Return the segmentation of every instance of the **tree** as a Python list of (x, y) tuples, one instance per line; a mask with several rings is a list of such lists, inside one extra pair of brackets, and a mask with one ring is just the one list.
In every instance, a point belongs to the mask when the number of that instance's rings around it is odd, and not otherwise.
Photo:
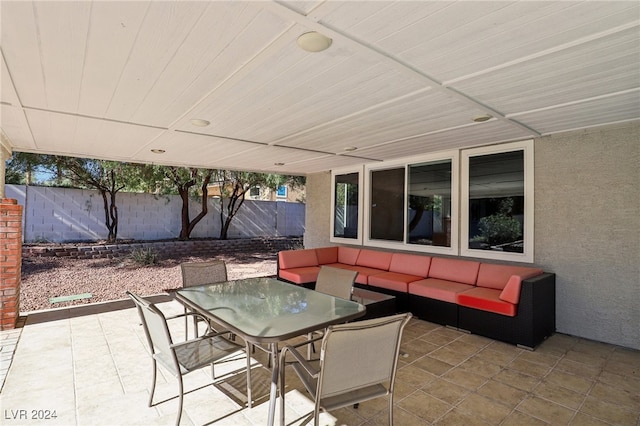
[(82, 188), (90, 188), (98, 190), (102, 196), (105, 219), (105, 225), (108, 230), (107, 242), (116, 242), (117, 237), (119, 217), (116, 196), (118, 192), (128, 187), (139, 187), (142, 177), (140, 165), (110, 161), (57, 156), (50, 164), (55, 165), (65, 178), (69, 179), (76, 186)]
[[(178, 238), (182, 240), (190, 239), (190, 235), (194, 228), (201, 219), (205, 217), (208, 212), (208, 188), (214, 170), (166, 166), (160, 168), (163, 172), (164, 177), (172, 184), (176, 187), (182, 201), (181, 218), (181, 230)], [(190, 195), (193, 195), (195, 187), (199, 184), (200, 191), (201, 211), (192, 219), (190, 219), (189, 204)]]
[(38, 183), (36, 176), (37, 172), (45, 170), (47, 161), (49, 156), (38, 154), (22, 152), (14, 152), (10, 160), (6, 161), (6, 169), (5, 180), (7, 184), (16, 184), (33, 185), (34, 183)]
[(273, 174), (220, 170), (215, 171), (214, 183), (218, 186), (220, 197), (220, 209), (219, 213), (221, 229), (219, 238), (224, 240), (228, 238), (228, 231), (232, 221), (244, 203), (246, 194), (252, 187), (258, 186), (265, 187), (275, 190), (281, 185), (288, 183), (293, 187), (303, 185), (305, 181), (304, 177)]

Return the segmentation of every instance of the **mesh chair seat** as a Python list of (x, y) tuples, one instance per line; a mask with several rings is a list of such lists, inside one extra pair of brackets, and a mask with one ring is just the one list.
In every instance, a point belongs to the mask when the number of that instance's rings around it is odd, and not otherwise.
[[(243, 346), (223, 338), (217, 336), (210, 338), (205, 335), (200, 338), (182, 343), (172, 345), (181, 368), (181, 373), (184, 374), (207, 366), (228, 356), (243, 349)], [(159, 355), (155, 358), (160, 362), (160, 358), (166, 359), (164, 355)]]
[[(330, 411), (387, 395), (389, 392), (388, 388), (381, 384), (376, 384), (362, 388), (357, 388), (352, 390), (348, 390), (341, 394), (322, 398), (319, 405), (327, 411)], [(305, 369), (298, 364), (292, 364), (292, 367), (296, 372), (308, 392), (315, 400), (318, 380), (307, 373)], [(309, 363), (319, 370), (319, 361)]]

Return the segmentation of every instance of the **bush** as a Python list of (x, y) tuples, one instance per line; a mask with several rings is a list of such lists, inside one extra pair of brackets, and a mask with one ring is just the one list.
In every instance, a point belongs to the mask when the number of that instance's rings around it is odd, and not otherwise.
[(158, 253), (152, 248), (138, 248), (140, 249), (135, 249), (131, 251), (130, 257), (132, 261), (140, 265), (146, 266), (149, 265), (154, 265), (158, 263)]

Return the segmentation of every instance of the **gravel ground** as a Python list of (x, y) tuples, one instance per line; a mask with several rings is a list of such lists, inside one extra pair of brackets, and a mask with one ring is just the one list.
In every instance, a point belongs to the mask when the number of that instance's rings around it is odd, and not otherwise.
[[(181, 276), (179, 263), (189, 261), (224, 260), (227, 264), (229, 279), (275, 275), (277, 271), (275, 253), (242, 253), (204, 257), (193, 257), (162, 259), (154, 266), (140, 266), (127, 259), (99, 259), (83, 260), (51, 257), (31, 258), (24, 258), (22, 263), (20, 313), (106, 301), (126, 298), (125, 291), (130, 290), (143, 295), (161, 294), (166, 289), (181, 287)], [(49, 299), (54, 297), (75, 295), (83, 293), (92, 293), (92, 298), (51, 304)]]

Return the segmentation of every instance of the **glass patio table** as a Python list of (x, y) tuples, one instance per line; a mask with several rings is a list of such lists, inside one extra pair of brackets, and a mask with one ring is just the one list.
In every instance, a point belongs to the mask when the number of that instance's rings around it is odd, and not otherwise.
[[(266, 344), (271, 355), (273, 368), (270, 389), (269, 426), (273, 424), (275, 411), (277, 382), (278, 378), (278, 343), (299, 336), (324, 328), (330, 325), (347, 322), (365, 315), (367, 309), (362, 304), (328, 295), (296, 285), (283, 282), (273, 278), (249, 278), (233, 281), (183, 288), (173, 292), (174, 298), (218, 324), (222, 325), (245, 340), (247, 353), (249, 357), (250, 344)], [(249, 371), (247, 377), (248, 407), (252, 407), (251, 384), (251, 375)]]

